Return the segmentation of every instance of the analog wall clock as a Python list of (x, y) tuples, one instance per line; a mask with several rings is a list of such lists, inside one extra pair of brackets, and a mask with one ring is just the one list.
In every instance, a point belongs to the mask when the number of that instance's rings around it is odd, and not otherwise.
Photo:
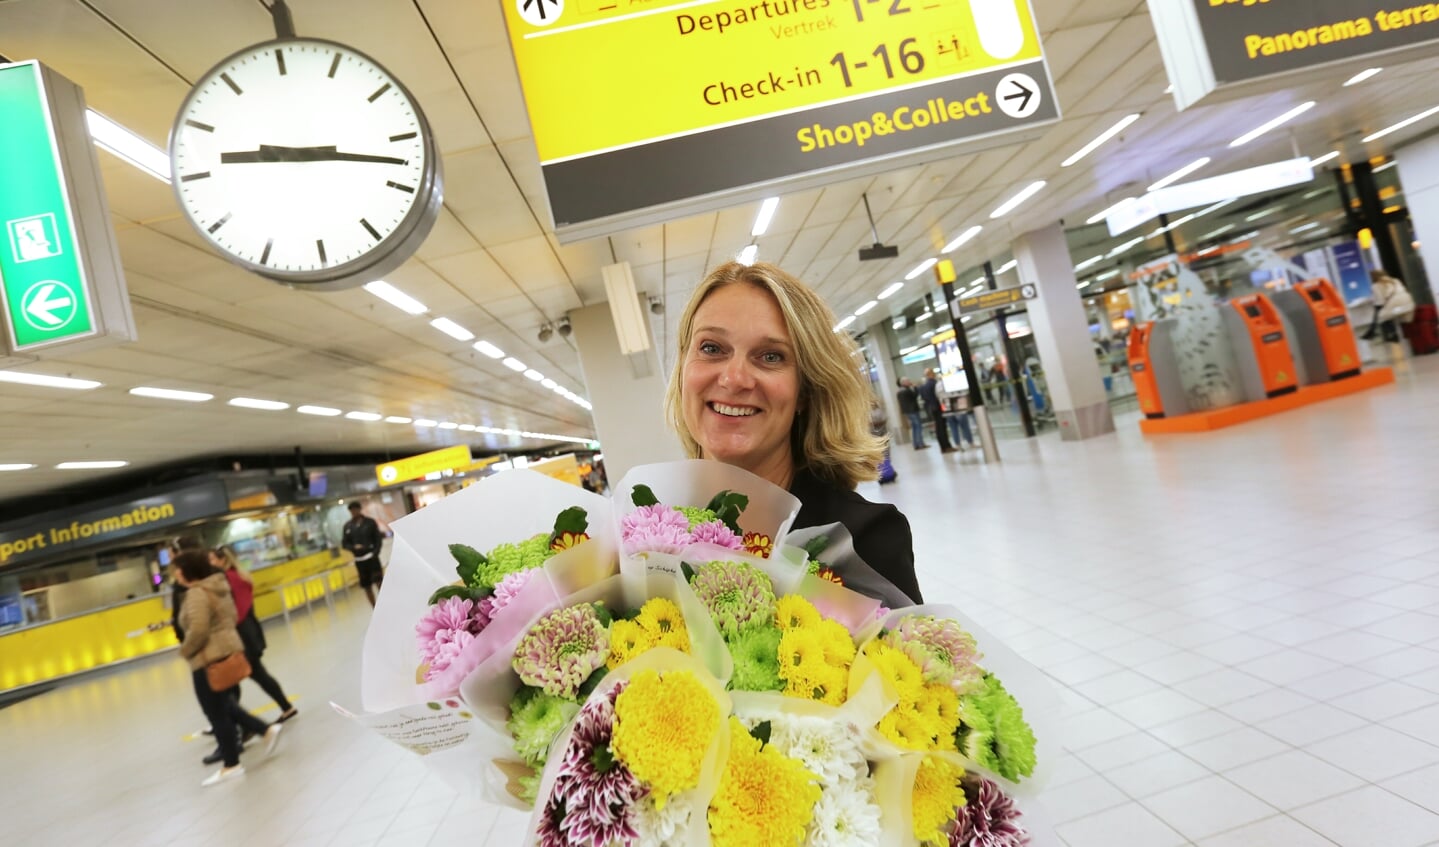
[(347, 46), (319, 39), (285, 38), (251, 46), (221, 61), (196, 84), (182, 104), (169, 137), (172, 183), (184, 215), (207, 242), (235, 263), (266, 277), (302, 289), (340, 289), (372, 281), (403, 263), (429, 234), (442, 199), (442, 180), (438, 149), (419, 105), (400, 82), (374, 60)]

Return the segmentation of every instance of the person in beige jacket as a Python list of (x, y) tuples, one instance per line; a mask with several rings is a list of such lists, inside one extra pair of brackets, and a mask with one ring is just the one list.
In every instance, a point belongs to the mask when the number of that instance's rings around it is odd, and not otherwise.
[(281, 728), (279, 723), (267, 724), (245, 711), (225, 692), (211, 691), (205, 667), (245, 648), (236, 629), (236, 610), (226, 575), (211, 565), (207, 555), (200, 551), (186, 551), (175, 557), (176, 579), (187, 589), (179, 614), (179, 624), (185, 634), (179, 652), (190, 666), (197, 698), (211, 724), (222, 754), (223, 767), (202, 782), (205, 787), (242, 776), (246, 773), (240, 762), (236, 726), (264, 737), (266, 756), (274, 752)]

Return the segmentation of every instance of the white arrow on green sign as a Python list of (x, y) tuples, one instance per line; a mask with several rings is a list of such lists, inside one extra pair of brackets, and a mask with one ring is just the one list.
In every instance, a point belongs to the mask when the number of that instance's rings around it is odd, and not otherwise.
[(39, 64), (29, 62), (0, 66), (0, 180), (0, 295), (12, 353), (91, 336), (101, 331), (92, 308), (84, 255), (84, 240), (76, 237), (75, 210), (71, 201), (71, 188), (68, 175)]

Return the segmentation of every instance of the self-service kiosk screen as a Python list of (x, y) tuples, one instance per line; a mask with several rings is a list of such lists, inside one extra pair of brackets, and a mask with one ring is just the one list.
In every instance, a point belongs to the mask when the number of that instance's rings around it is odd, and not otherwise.
[(1321, 302), (1323, 299), (1323, 294), (1321, 290), (1317, 288), (1306, 291), (1310, 299), (1315, 302)]
[(1244, 308), (1245, 314), (1251, 318), (1261, 318), (1261, 310), (1255, 305), (1246, 305)]

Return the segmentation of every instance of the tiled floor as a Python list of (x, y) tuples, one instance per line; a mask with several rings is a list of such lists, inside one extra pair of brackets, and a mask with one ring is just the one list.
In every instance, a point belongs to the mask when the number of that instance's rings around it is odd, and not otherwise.
[[(1042, 800), (1068, 847), (1312, 847), (1420, 847), (1439, 844), (1439, 356), (1408, 365), (1398, 385), (1209, 435), (1146, 440), (1126, 418), (1118, 435), (1070, 445), (1055, 438), (1003, 443), (1004, 463), (985, 467), (974, 455), (896, 450), (899, 483), (863, 492), (898, 503), (912, 520), (927, 599), (955, 603), (1050, 676), (1063, 699), (1063, 744)], [(369, 609), (357, 593), (337, 609), (269, 627), (271, 669), (297, 697), (302, 716), (286, 727), (281, 752), (268, 762), (249, 752), (251, 772), (239, 783), (201, 790), (206, 742), (182, 740), (202, 723), (179, 659), (164, 657), (73, 683), (0, 712), (0, 815), (7, 843), (47, 845), (509, 845), (519, 843), (524, 817), (454, 796), (409, 755), (353, 727), (324, 707), (327, 700), (358, 706), (357, 660)]]

